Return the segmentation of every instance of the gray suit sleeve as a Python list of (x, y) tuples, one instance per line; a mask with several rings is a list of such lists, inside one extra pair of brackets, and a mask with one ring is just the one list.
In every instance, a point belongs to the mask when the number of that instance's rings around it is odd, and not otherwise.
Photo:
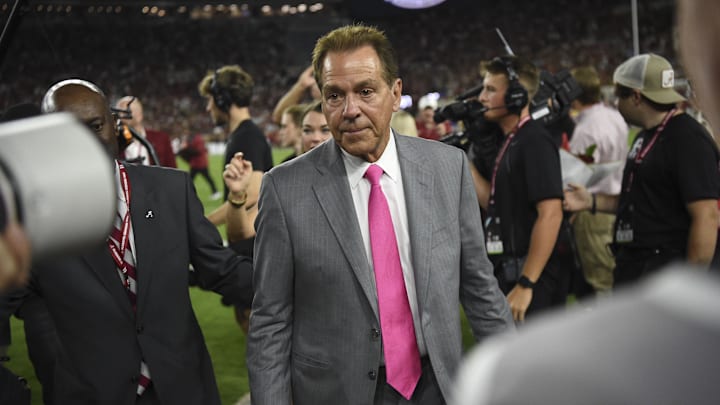
[(252, 308), (247, 346), (247, 362), (253, 405), (276, 404), (289, 404), (291, 396), (290, 362), (293, 321), (293, 294), (294, 276), (293, 251), (284, 214), (272, 174), (266, 174), (263, 179), (259, 199), (259, 212), (256, 222), (256, 226), (254, 282), (255, 292)]
[(493, 267), (486, 254), (483, 230), (479, 207), (467, 159), (463, 156), (462, 163), (461, 194), (459, 212), (459, 218), (461, 245), (461, 262), (460, 299), (475, 337), (478, 341), (488, 335), (515, 328), (506, 298), (499, 288), (493, 272)]

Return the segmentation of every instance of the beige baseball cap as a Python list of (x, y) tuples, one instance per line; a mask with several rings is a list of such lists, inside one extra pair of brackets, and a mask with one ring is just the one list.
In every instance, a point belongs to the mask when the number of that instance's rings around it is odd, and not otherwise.
[(614, 73), (613, 79), (615, 83), (634, 89), (639, 90), (644, 96), (653, 101), (660, 104), (674, 104), (687, 99), (674, 90), (674, 71), (670, 63), (664, 58), (655, 54), (650, 53), (633, 56), (617, 67)]

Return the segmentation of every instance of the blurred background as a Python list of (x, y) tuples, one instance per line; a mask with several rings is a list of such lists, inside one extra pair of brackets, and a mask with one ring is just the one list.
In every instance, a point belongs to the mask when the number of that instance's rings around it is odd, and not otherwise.
[[(226, 64), (239, 64), (254, 77), (256, 85), (250, 113), (272, 142), (276, 141), (277, 126), (270, 118), (274, 105), (309, 64), (315, 39), (334, 27), (358, 20), (384, 29), (398, 50), (404, 94), (411, 96), (414, 104), (407, 109), (414, 115), (419, 98), (428, 92), (439, 92), (441, 99), (448, 99), (480, 83), (478, 68), (480, 61), (507, 53), (495, 30), (499, 27), (515, 53), (531, 59), (538, 67), (552, 72), (581, 65), (594, 65), (606, 84), (610, 84), (613, 68), (633, 53), (633, 3), (636, 3), (639, 51), (660, 53), (679, 67), (674, 45), (674, 2), (670, 0), (510, 0), (499, 2), (480, 0), (448, 0), (424, 9), (401, 8), (382, 0), (328, 0), (314, 3), (297, 0), (234, 1), (26, 0), (14, 29), (4, 35), (0, 66), (0, 110), (19, 102), (39, 102), (46, 89), (56, 81), (74, 76), (92, 81), (108, 92), (111, 101), (128, 94), (138, 96), (144, 103), (146, 125), (180, 137), (185, 121), (193, 131), (213, 135), (212, 125), (196, 86), (206, 72)], [(0, 2), (0, 24), (5, 27), (16, 0)], [(439, 1), (410, 0), (411, 7)]]

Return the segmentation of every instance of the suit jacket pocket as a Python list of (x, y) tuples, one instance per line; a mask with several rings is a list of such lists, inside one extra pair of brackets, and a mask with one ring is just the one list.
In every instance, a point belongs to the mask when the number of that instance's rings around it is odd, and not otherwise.
[(330, 364), (324, 361), (316, 359), (310, 357), (297, 352), (293, 352), (292, 357), (294, 362), (300, 363), (302, 365), (317, 368), (325, 369), (329, 369)]

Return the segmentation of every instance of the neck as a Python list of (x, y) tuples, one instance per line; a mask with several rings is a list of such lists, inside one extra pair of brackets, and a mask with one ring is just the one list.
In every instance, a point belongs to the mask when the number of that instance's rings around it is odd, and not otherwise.
[(237, 107), (233, 105), (229, 112), (229, 132), (232, 133), (242, 122), (251, 118), (249, 113), (249, 109), (246, 107)]
[(519, 116), (514, 114), (510, 114), (506, 116), (500, 120), (499, 124), (505, 136), (507, 136), (511, 133), (515, 131), (520, 121), (526, 117), (529, 116), (529, 112), (527, 106)]
[(597, 104), (598, 103), (588, 104), (582, 104), (578, 102), (577, 104), (573, 105), (573, 107), (577, 112), (581, 112), (590, 108)]
[(146, 132), (144, 126), (140, 125), (133, 127), (133, 129), (140, 135), (144, 137), (146, 137)]
[(644, 129), (648, 129), (653, 128), (661, 124), (665, 117), (668, 112), (666, 111), (660, 111), (652, 110), (647, 113), (643, 120), (642, 124)]

